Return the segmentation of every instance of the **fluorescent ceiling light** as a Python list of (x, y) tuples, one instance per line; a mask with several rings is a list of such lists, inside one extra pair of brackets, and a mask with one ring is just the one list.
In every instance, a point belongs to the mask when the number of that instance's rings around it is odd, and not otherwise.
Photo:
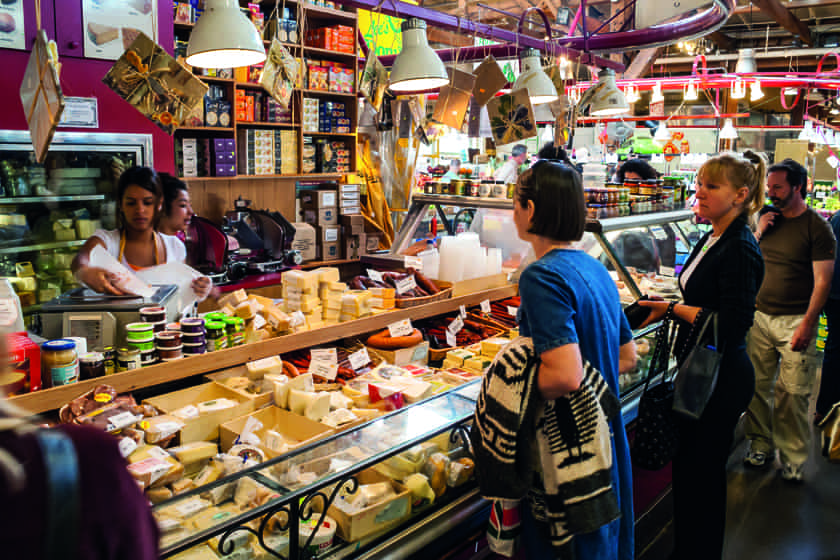
[(240, 10), (239, 2), (235, 0), (206, 0), (205, 9), (191, 33), (187, 49), (186, 64), (203, 68), (230, 68), (254, 65), (264, 61), (266, 57), (265, 46), (255, 26)]
[(390, 89), (395, 92), (406, 93), (425, 91), (437, 89), (450, 82), (444, 65), (440, 58), (429, 45), (426, 33), (426, 22), (418, 18), (409, 18), (401, 24), (402, 40), (403, 45), (401, 51), (394, 60), (390, 76)]

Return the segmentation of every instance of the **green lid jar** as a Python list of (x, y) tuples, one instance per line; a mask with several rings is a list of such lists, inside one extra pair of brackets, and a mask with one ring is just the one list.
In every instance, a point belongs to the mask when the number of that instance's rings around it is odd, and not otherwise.
[(244, 344), (244, 319), (237, 317), (226, 317), (224, 321), (225, 331), (228, 337), (228, 347), (238, 346)]
[(225, 328), (225, 323), (222, 321), (214, 321), (208, 320), (205, 322), (206, 336), (206, 351), (210, 352), (223, 349), (228, 347), (228, 337)]

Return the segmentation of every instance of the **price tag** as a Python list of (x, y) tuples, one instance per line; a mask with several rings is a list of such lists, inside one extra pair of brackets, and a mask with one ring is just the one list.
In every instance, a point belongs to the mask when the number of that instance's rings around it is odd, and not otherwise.
[(465, 305), (461, 305), (459, 308), (460, 312), (460, 316), (462, 319), (466, 319), (467, 315)]
[(115, 431), (131, 425), (135, 423), (139, 420), (135, 415), (127, 411), (110, 417), (107, 431)]
[(668, 236), (664, 229), (660, 226), (653, 226), (649, 228), (655, 239), (660, 240), (667, 240)]
[(507, 306), (507, 311), (510, 316), (516, 317), (519, 309), (518, 307)]
[(447, 346), (452, 347), (456, 347), (457, 345), (457, 339), (455, 334), (453, 333), (448, 329), (446, 329), (445, 332)]
[(119, 449), (123, 458), (127, 457), (136, 450), (138, 446), (136, 442), (132, 439), (128, 437), (125, 437), (120, 440), (119, 445)]
[(412, 268), (419, 271), (422, 271), (422, 261), (419, 257), (413, 256), (404, 256), (404, 264), (406, 268)]
[(451, 322), (447, 328), (447, 330), (453, 333), (453, 334), (457, 334), (463, 328), (464, 324), (463, 320), (459, 315)]
[(381, 272), (373, 269), (367, 269), (367, 276), (371, 279), (378, 282), (384, 282), (384, 280)]
[(305, 318), (304, 314), (300, 311), (294, 311), (290, 316), (290, 326), (294, 327), (300, 325), (305, 324)]
[(396, 294), (403, 294), (412, 290), (417, 287), (417, 285), (413, 275), (409, 276), (396, 282)]
[(312, 361), (321, 361), (329, 363), (338, 363), (337, 354), (337, 348), (318, 348), (316, 349), (310, 349), (310, 356)]
[(413, 327), (411, 323), (410, 319), (405, 319), (388, 325), (388, 329), (391, 337), (397, 337), (408, 336), (413, 333)]
[(480, 302), (480, 308), (482, 312), (487, 314), (491, 313), (491, 305), (489, 300), (484, 300)]
[(672, 277), (672, 278), (676, 276), (675, 272), (675, 268), (671, 267), (664, 266), (660, 266), (660, 268), (659, 272), (661, 276)]
[(349, 355), (348, 358), (351, 366), (354, 370), (358, 370), (366, 365), (371, 362), (367, 349), (363, 347), (363, 348)]
[(338, 367), (337, 363), (332, 363), (319, 360), (311, 360), (308, 372), (314, 375), (317, 375), (329, 380), (333, 380), (337, 377)]

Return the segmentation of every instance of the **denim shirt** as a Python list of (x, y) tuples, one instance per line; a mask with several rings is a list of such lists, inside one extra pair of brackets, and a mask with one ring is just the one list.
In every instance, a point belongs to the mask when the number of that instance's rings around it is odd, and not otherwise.
[[(521, 302), (517, 317), (521, 335), (531, 337), (538, 354), (566, 344), (577, 343), (584, 358), (601, 371), (608, 385), (615, 394), (619, 395), (618, 371), (619, 347), (632, 340), (632, 332), (622, 310), (616, 285), (603, 265), (583, 251), (568, 249), (554, 249), (525, 269), (519, 281)], [(629, 448), (622, 418), (620, 414), (611, 421), (613, 436), (613, 481), (622, 515), (619, 520), (591, 534), (575, 536), (576, 550), (580, 558), (607, 558), (632, 559), (634, 555), (634, 527), (631, 468)]]

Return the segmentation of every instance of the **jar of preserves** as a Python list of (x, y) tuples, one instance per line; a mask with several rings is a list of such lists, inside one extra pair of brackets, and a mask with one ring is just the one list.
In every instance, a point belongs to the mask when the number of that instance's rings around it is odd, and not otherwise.
[(590, 220), (596, 220), (600, 218), (600, 214), (601, 206), (598, 204), (592, 204), (587, 207), (587, 218)]
[(105, 376), (105, 362), (103, 354), (99, 352), (90, 352), (81, 356), (79, 360), (79, 380), (85, 380)]
[(76, 383), (79, 379), (79, 364), (74, 340), (58, 339), (46, 342), (41, 347), (42, 378), (45, 387), (56, 387)]
[(633, 195), (637, 195), (641, 193), (639, 192), (640, 188), (640, 180), (633, 180), (629, 179), (624, 181), (624, 186), (629, 189), (629, 193)]
[(136, 369), (140, 369), (142, 367), (141, 356), (141, 350), (134, 348), (119, 348), (117, 351), (117, 357), (116, 361), (117, 371), (120, 372)]
[(206, 332), (206, 351), (211, 352), (223, 349), (228, 347), (228, 338), (225, 329), (225, 324), (221, 321), (212, 321), (208, 320), (205, 324)]
[(244, 320), (239, 317), (230, 317), (225, 319), (224, 323), (225, 325), (225, 329), (228, 339), (228, 347), (238, 346), (244, 344)]
[(116, 372), (115, 352), (113, 346), (109, 346), (104, 348), (102, 353), (103, 355), (104, 363), (105, 375), (110, 375)]

